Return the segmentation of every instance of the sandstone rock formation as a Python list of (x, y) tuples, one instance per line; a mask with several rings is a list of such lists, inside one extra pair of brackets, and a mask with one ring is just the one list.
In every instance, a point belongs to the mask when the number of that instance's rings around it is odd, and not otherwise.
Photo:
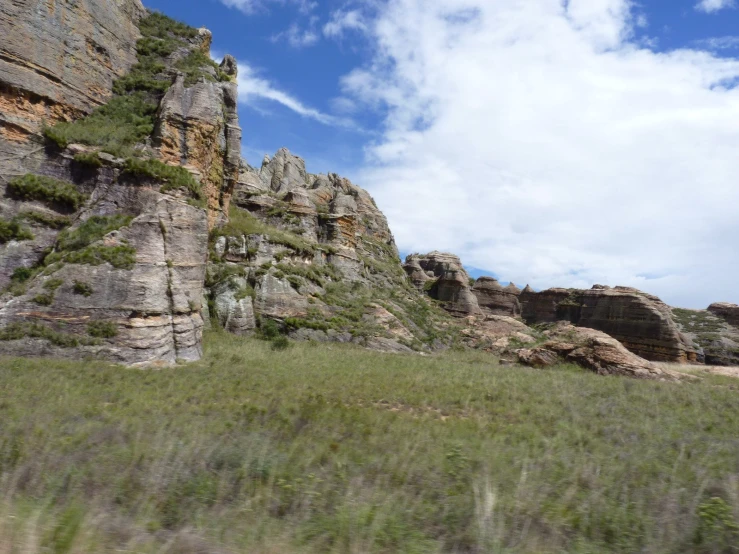
[(434, 251), (426, 255), (411, 255), (407, 257), (404, 268), (414, 285), (421, 290), (425, 290), (432, 298), (441, 302), (444, 308), (453, 315), (462, 317), (470, 315), (482, 315), (477, 299), (470, 286), (470, 277), (464, 269), (459, 258), (452, 254)]
[(670, 308), (656, 297), (628, 287), (617, 287), (613, 289), (596, 285), (592, 290), (561, 289), (550, 289), (537, 293), (527, 289), (520, 296), (523, 318), (529, 324), (567, 321), (579, 326), (600, 330), (617, 339), (631, 351), (649, 360), (679, 362), (702, 362), (702, 353), (699, 347), (681, 332), (673, 320)]
[(304, 340), (354, 342), (372, 348), (393, 351), (428, 348), (445, 332), (437, 333), (437, 325), (445, 316), (413, 288), (403, 273), (395, 244), (385, 218), (367, 192), (335, 174), (315, 175), (307, 172), (304, 160), (282, 148), (272, 158), (266, 157), (258, 170), (242, 162), (239, 178), (234, 190), (228, 224), (216, 226), (212, 234), (212, 255), (208, 271), (208, 281), (210, 300), (209, 313), (221, 321), (231, 321), (229, 314), (239, 311), (235, 301), (250, 302), (255, 315), (253, 326), (229, 323), (229, 329), (242, 334), (251, 332), (266, 320), (276, 321), (294, 338)]
[[(124, 74), (136, 61), (136, 41), (140, 36), (138, 22), (145, 12), (140, 0), (87, 0), (83, 2), (37, 2), (29, 0), (14, 0), (0, 4), (0, 102), (0, 148), (3, 142), (23, 143), (40, 131), (41, 125), (77, 118), (109, 100), (114, 80)], [(7, 150), (1, 148), (0, 156), (7, 154)]]
[(518, 298), (522, 292), (512, 283), (505, 287), (500, 284), (497, 279), (490, 277), (480, 277), (476, 281), (472, 290), (482, 311), (487, 314), (509, 316), (516, 317), (521, 315), (521, 307)]
[(565, 322), (560, 322), (552, 329), (545, 332), (546, 342), (533, 348), (525, 348), (517, 351), (518, 360), (523, 364), (542, 368), (551, 366), (562, 361), (571, 362), (591, 370), (601, 375), (615, 375), (643, 379), (676, 381), (690, 378), (684, 374), (664, 369), (630, 352), (617, 340), (602, 332), (586, 328), (581, 328)]
[(711, 366), (728, 366), (739, 365), (739, 330), (736, 305), (724, 303), (718, 303), (710, 305), (708, 310), (693, 310), (677, 308), (672, 308), (672, 317), (682, 332), (702, 349), (705, 363)]
[[(208, 223), (222, 220), (240, 165), (239, 131), (235, 107), (236, 95), (232, 59), (219, 70), (207, 58), (210, 33), (195, 30), (158, 15), (146, 15), (138, 0), (92, 1), (70, 3), (46, 2), (35, 8), (22, 2), (0, 7), (0, 22), (8, 40), (0, 48), (0, 89), (12, 97), (16, 111), (0, 109), (0, 229), (6, 229), (0, 243), (0, 354), (72, 356), (94, 355), (129, 364), (166, 364), (199, 358), (202, 351), (202, 305), (208, 248)], [(248, 305), (228, 318), (231, 328), (249, 325)], [(39, 133), (42, 121), (50, 125), (56, 120), (74, 119), (77, 123), (56, 125), (45, 140)], [(19, 46), (35, 33), (41, 33), (36, 49)], [(110, 105), (79, 119), (111, 97)], [(140, 41), (139, 22), (147, 25), (146, 35)], [(68, 136), (77, 137), (85, 144), (67, 144)], [(114, 82), (130, 67), (132, 75)]]

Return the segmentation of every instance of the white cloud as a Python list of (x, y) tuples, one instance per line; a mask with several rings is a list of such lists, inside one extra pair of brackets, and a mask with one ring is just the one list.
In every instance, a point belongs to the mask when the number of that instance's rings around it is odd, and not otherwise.
[(735, 0), (700, 0), (695, 6), (696, 9), (707, 13), (713, 13), (723, 9), (728, 8), (735, 7)]
[(552, 286), (631, 285), (659, 295), (673, 304), (700, 307), (712, 301), (738, 301), (739, 238), (739, 155), (739, 91), (730, 87), (739, 76), (739, 61), (692, 49), (658, 54), (631, 41), (635, 21), (628, 0), (451, 0), (431, 3), (420, 0), (392, 0), (367, 27), (377, 54), (371, 62), (343, 79), (344, 95), (377, 108), (385, 115), (382, 138), (367, 147), (368, 161), (359, 182), (370, 189), (387, 215), (401, 251), (449, 250), (460, 255), (465, 263), (497, 273), (503, 280), (545, 288)]
[(319, 40), (319, 36), (314, 28), (301, 29), (295, 22), (286, 30), (271, 37), (272, 42), (280, 42), (284, 40), (293, 48), (302, 48), (314, 45)]
[(255, 70), (245, 64), (239, 63), (238, 68), (238, 94), (240, 103), (255, 106), (257, 102), (265, 100), (277, 103), (304, 117), (312, 119), (326, 125), (339, 126), (350, 126), (351, 122), (324, 113), (308, 106), (293, 96), (279, 89), (268, 80), (258, 76)]
[(318, 6), (318, 2), (311, 0), (219, 0), (228, 7), (237, 9), (249, 15), (261, 10), (267, 9), (267, 5), (272, 4), (293, 4), (297, 6), (298, 10), (302, 13), (309, 13)]
[(695, 42), (696, 46), (714, 51), (722, 50), (726, 49), (739, 48), (739, 36), (723, 36), (721, 37), (712, 37), (707, 39), (703, 39)]
[(357, 9), (351, 10), (337, 10), (332, 13), (329, 20), (323, 27), (323, 32), (326, 37), (333, 38), (341, 38), (347, 30), (364, 31), (367, 29), (363, 14)]

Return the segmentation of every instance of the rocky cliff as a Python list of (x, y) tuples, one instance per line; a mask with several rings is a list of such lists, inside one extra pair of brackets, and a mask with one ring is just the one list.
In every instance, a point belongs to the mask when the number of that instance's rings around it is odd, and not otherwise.
[[(223, 218), (239, 171), (240, 131), (236, 114), (235, 63), (229, 58), (219, 67), (209, 59), (210, 32), (187, 27), (158, 14), (146, 14), (138, 1), (42, 3), (37, 10), (24, 1), (2, 6), (3, 47), (1, 88), (14, 99), (13, 110), (3, 109), (0, 168), (0, 288), (0, 353), (69, 356), (93, 355), (131, 364), (169, 363), (199, 358), (202, 350), (202, 301), (208, 251), (207, 230)], [(73, 38), (63, 41), (60, 32)]]

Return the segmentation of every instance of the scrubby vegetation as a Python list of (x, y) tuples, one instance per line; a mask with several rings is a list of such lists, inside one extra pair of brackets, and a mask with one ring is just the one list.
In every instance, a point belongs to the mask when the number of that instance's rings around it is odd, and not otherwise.
[(77, 163), (93, 168), (97, 168), (102, 167), (103, 164), (98, 152), (82, 152), (75, 154), (74, 159)]
[(71, 217), (52, 215), (36, 211), (27, 211), (20, 214), (21, 217), (27, 220), (57, 230), (63, 229), (71, 225)]
[[(192, 40), (198, 36), (197, 30), (156, 12), (142, 19), (139, 25), (143, 37), (137, 42), (137, 62), (125, 76), (117, 80), (113, 86), (114, 95), (108, 103), (94, 111), (88, 116), (72, 122), (62, 122), (44, 129), (45, 137), (63, 149), (71, 143), (79, 143), (97, 147), (106, 152), (122, 158), (144, 155), (137, 147), (154, 131), (157, 106), (173, 82), (174, 72), (168, 69), (165, 62), (180, 49), (184, 49), (182, 58), (174, 64), (176, 70), (183, 72), (188, 87), (202, 78), (212, 81), (229, 79), (212, 60), (197, 48), (193, 49)], [(96, 152), (75, 155), (76, 162), (98, 167), (102, 164)]]
[(271, 226), (252, 215), (247, 211), (232, 205), (229, 211), (229, 223), (213, 230), (211, 240), (220, 236), (265, 235), (272, 242), (286, 246), (293, 249), (299, 254), (311, 256), (319, 246), (305, 240), (293, 233)]
[(144, 373), (99, 362), (3, 359), (0, 364), (0, 478), (3, 482), (0, 533), (9, 552), (134, 552), (427, 553), (497, 552), (502, 553), (729, 553), (737, 542), (737, 429), (739, 418), (735, 383), (717, 378), (687, 385), (601, 377), (566, 365), (549, 371), (497, 366), (489, 356), (472, 352), (453, 352), (431, 357), (380, 354), (346, 346), (297, 343), (285, 352), (273, 350), (270, 343), (218, 333), (207, 336), (205, 357), (200, 363)]
[(97, 338), (112, 338), (118, 336), (118, 329), (114, 323), (107, 321), (93, 321), (88, 324), (87, 331), (90, 336)]
[(53, 278), (46, 281), (43, 285), (43, 287), (46, 292), (36, 295), (32, 300), (39, 305), (50, 306), (53, 302), (56, 290), (65, 283), (64, 281), (58, 278)]
[(50, 264), (62, 261), (66, 263), (76, 264), (99, 265), (106, 263), (110, 263), (114, 268), (131, 270), (134, 266), (136, 261), (136, 250), (131, 245), (123, 245), (114, 246), (93, 245), (80, 250), (68, 252), (55, 252), (47, 256), (45, 263)]
[(130, 224), (134, 217), (126, 215), (117, 214), (110, 216), (92, 216), (75, 229), (64, 231), (60, 234), (57, 243), (57, 248), (64, 251), (79, 250), (101, 239), (107, 234)]
[(80, 295), (86, 297), (90, 297), (94, 292), (92, 286), (87, 283), (75, 280), (73, 286), (73, 290), (74, 294)]
[(158, 160), (150, 159), (145, 160), (134, 158), (130, 158), (125, 161), (124, 173), (132, 176), (145, 177), (164, 183), (160, 190), (163, 192), (180, 188), (186, 189), (194, 199), (204, 203), (205, 198), (200, 184), (196, 181), (188, 170), (180, 166), (172, 166), (165, 164)]
[(8, 185), (8, 190), (12, 195), (24, 200), (34, 200), (44, 202), (53, 206), (57, 205), (70, 210), (78, 210), (87, 197), (77, 190), (75, 186), (69, 183), (45, 176), (28, 174), (12, 179)]
[(10, 220), (6, 220), (0, 217), (0, 245), (13, 240), (19, 241), (26, 240), (32, 240), (34, 237), (30, 230), (25, 227), (21, 224), (20, 219), (16, 217)]
[[(5, 341), (18, 340), (26, 338), (36, 338), (45, 340), (56, 346), (64, 348), (72, 348), (84, 345), (90, 346), (98, 344), (98, 341), (87, 339), (75, 335), (57, 331), (45, 325), (37, 323), (13, 323), (0, 329), (0, 341)], [(0, 471), (4, 471), (7, 458), (0, 456)], [(0, 536), (3, 536), (1, 529)]]

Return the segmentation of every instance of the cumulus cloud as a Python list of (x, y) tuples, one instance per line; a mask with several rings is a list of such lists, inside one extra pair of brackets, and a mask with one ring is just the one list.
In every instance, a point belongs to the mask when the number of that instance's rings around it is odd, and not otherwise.
[(337, 10), (332, 13), (328, 22), (324, 25), (323, 32), (326, 37), (333, 38), (342, 38), (346, 31), (352, 30), (357, 31), (366, 31), (367, 27), (365, 21), (364, 16), (360, 10), (356, 9), (350, 10)]
[(739, 77), (739, 62), (693, 48), (660, 54), (638, 45), (632, 38), (636, 21), (629, 0), (453, 0), (431, 3), (416, 0), (391, 0), (367, 28), (377, 53), (370, 63), (349, 73), (342, 81), (344, 95), (384, 113), (383, 137), (367, 147), (368, 161), (359, 181), (371, 190), (388, 217), (401, 251), (449, 250), (460, 255), (466, 264), (494, 272), (504, 279), (541, 288), (553, 286), (632, 285), (659, 295), (673, 304), (700, 307), (717, 300), (739, 301), (735, 276), (739, 270), (739, 219), (736, 212), (739, 201), (739, 90), (732, 87)]
[(707, 13), (711, 13), (716, 12), (725, 8), (735, 7), (735, 0), (700, 0), (695, 6), (696, 9)]

